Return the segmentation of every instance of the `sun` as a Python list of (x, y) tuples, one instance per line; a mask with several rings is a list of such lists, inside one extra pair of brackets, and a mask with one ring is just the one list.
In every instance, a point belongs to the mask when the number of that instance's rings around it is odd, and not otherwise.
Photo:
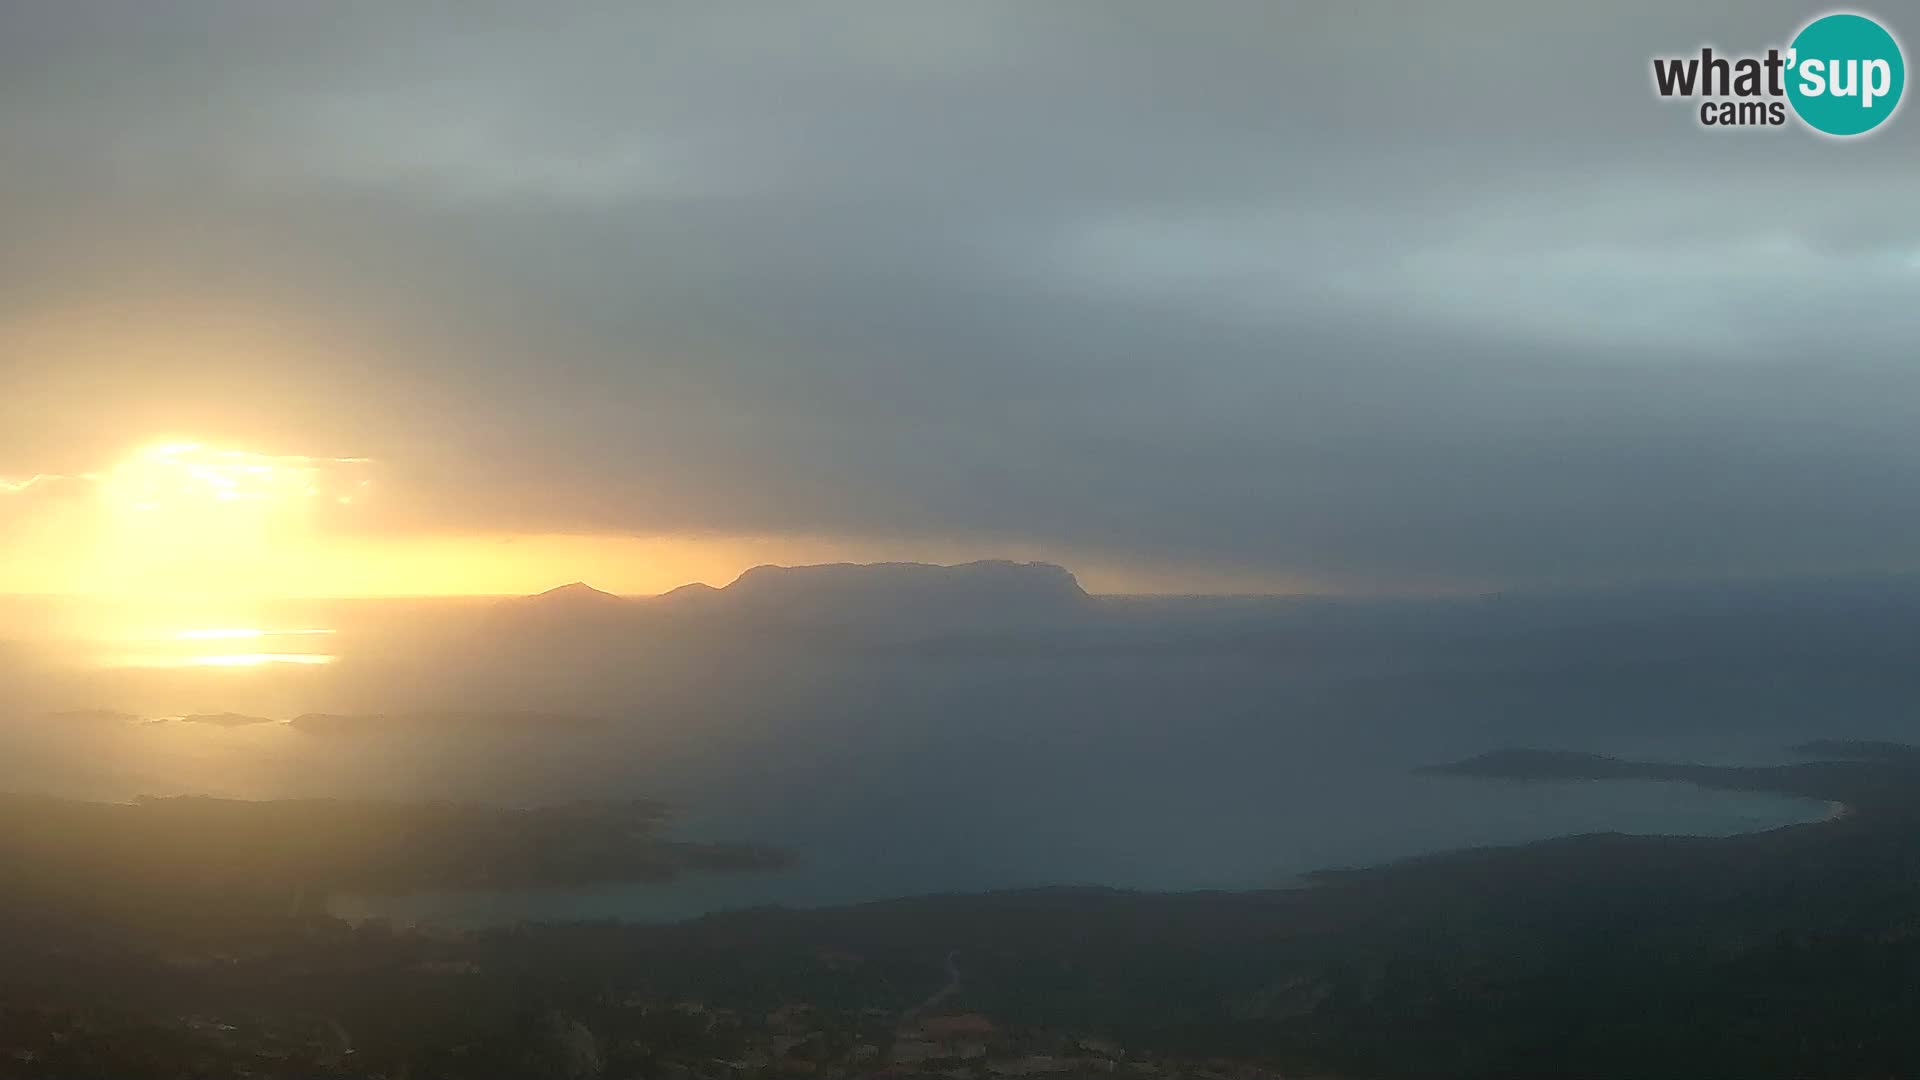
[(104, 592), (125, 595), (265, 596), (298, 589), (298, 565), (320, 542), (327, 516), (350, 512), (368, 492), (368, 459), (281, 454), (197, 441), (173, 440), (148, 444), (87, 479), (93, 481), (96, 510), (94, 559)]
[(365, 459), (270, 455), (247, 450), (212, 447), (196, 442), (172, 442), (146, 447), (117, 464), (102, 477), (102, 495), (116, 507), (146, 514), (181, 509), (200, 515), (227, 505), (236, 509), (297, 508), (324, 495), (337, 503), (350, 504), (355, 496), (349, 491), (332, 491), (331, 474), (341, 465), (363, 464)]

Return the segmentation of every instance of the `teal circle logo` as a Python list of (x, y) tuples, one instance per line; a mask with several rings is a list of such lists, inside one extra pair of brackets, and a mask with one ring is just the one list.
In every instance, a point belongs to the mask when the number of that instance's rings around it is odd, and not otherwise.
[(1795, 112), (1809, 126), (1830, 136), (1859, 136), (1875, 129), (1897, 110), (1904, 87), (1904, 60), (1897, 40), (1872, 18), (1851, 13), (1826, 14), (1805, 26), (1790, 43), (1787, 95)]

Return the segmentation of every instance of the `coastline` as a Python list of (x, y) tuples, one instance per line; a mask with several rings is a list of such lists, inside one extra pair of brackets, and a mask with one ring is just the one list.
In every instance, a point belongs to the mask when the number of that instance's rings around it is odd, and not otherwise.
[[(1595, 836), (1715, 842), (1838, 821), (1855, 812), (1842, 800), (1813, 798), (1802, 793), (1631, 776), (1610, 777), (1624, 807), (1644, 806), (1647, 788), (1689, 788), (1708, 794), (1683, 803), (1681, 811), (1698, 814), (1702, 805), (1733, 807), (1710, 818), (1667, 824), (1616, 827), (1603, 818), (1593, 827), (1538, 832), (1530, 836), (1450, 843), (1342, 860), (1297, 863), (1244, 884), (1211, 882), (1163, 884), (1084, 877), (1001, 879), (944, 888), (892, 889), (836, 879), (832, 869), (797, 860), (803, 880), (774, 875), (688, 875), (668, 884), (606, 885), (590, 889), (423, 890), (403, 895), (341, 891), (329, 896), (325, 906), (330, 915), (355, 923), (379, 919), (399, 925), (477, 930), (510, 925), (614, 922), (635, 926), (662, 926), (762, 909), (807, 912), (843, 910), (870, 905), (1087, 888), (1150, 896), (1263, 895), (1313, 889), (1342, 876), (1384, 873), (1406, 865), (1432, 863), (1478, 852), (1517, 851)], [(1450, 767), (1414, 769), (1413, 775), (1445, 773)], [(1525, 784), (1541, 778), (1504, 776), (1495, 779)], [(1744, 796), (1754, 804), (1727, 803)]]

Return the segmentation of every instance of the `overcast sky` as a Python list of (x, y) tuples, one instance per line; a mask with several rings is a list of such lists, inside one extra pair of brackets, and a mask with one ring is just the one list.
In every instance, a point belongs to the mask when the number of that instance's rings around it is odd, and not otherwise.
[[(1911, 106), (1869, 139), (1837, 142), (1800, 130), (1709, 131), (1649, 87), (1652, 55), (1776, 46), (1819, 10), (1794, 3), (1285, 2), (462, 4), (14, 0), (0, 7), (0, 479), (84, 474), (157, 437), (189, 437), (271, 453), (374, 460), (383, 492), (352, 526), (365, 532), (833, 537), (899, 557), (1003, 550), (1237, 580), (1367, 589), (1920, 568), (1920, 125)], [(0, 496), (0, 543), (45, 501), (25, 487)], [(1881, 3), (1891, 29), (1920, 41), (1920, 7)]]

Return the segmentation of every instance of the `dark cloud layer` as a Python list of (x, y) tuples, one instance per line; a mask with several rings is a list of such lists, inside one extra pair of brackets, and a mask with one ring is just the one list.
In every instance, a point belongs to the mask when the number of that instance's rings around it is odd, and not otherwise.
[[(138, 4), (12, 4), (0, 24), (0, 477), (78, 471), (157, 426), (380, 460), (400, 492), (391, 526), (786, 533), (994, 541), (1343, 582), (1593, 580), (1914, 566), (1920, 539), (1920, 373), (1920, 214), (1920, 125), (1909, 108), (1883, 133), (1846, 145), (1795, 131), (1708, 132), (1647, 85), (1652, 54), (1779, 44), (1814, 11), (1787, 3), (1712, 5), (1165, 3), (713, 5)], [(35, 329), (51, 321), (93, 332), (298, 345), (50, 353)], [(1887, 11), (1894, 29), (1920, 34), (1920, 12)]]

